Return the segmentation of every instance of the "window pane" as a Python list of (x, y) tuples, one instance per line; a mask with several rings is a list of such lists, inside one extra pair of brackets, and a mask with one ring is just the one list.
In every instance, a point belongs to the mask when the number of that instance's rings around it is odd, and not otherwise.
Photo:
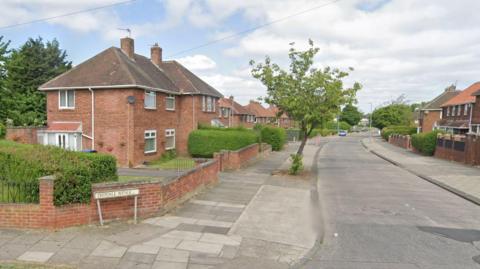
[(170, 137), (166, 137), (166, 149), (170, 149), (175, 148), (175, 142), (174, 138), (175, 140), (174, 136), (168, 136)]
[(166, 108), (169, 109), (174, 110), (175, 108), (175, 97), (167, 97), (166, 100)]
[(72, 89), (71, 91), (67, 91), (67, 101), (68, 107), (73, 108), (74, 106), (74, 92)]
[(154, 92), (145, 92), (145, 104), (144, 104), (146, 108), (156, 108), (156, 93)]
[(66, 107), (66, 91), (60, 91), (60, 96), (59, 94), (60, 102), (60, 107)]
[(145, 139), (145, 152), (151, 152), (156, 151), (155, 140), (155, 138), (147, 138), (149, 139)]

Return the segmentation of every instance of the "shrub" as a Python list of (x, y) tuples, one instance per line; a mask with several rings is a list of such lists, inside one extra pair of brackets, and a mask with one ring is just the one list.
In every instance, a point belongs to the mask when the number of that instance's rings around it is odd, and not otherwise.
[(25, 181), (38, 183), (37, 178), (42, 176), (53, 175), (57, 178), (54, 183), (54, 205), (60, 205), (75, 203), (89, 203), (91, 194), (91, 184), (94, 183), (118, 180), (116, 164), (116, 160), (113, 156), (100, 154), (94, 154), (68, 151), (55, 147), (49, 146), (20, 144), (9, 141), (0, 141), (0, 152), (4, 158), (0, 165), (0, 174), (6, 174), (5, 179), (21, 182)]
[(350, 131), (352, 127), (346, 122), (342, 121), (340, 121), (337, 125), (337, 122), (336, 122), (331, 121), (326, 123), (325, 128), (331, 130), (335, 132), (337, 131), (337, 129), (343, 130)]
[(415, 134), (412, 135), (412, 146), (424, 155), (433, 156), (435, 151), (437, 138), (438, 133), (441, 133), (438, 131), (433, 131), (431, 132)]
[(292, 164), (290, 168), (289, 169), (289, 173), (292, 175), (296, 175), (302, 171), (303, 171), (304, 166), (303, 165), (302, 159), (303, 159), (302, 155), (296, 154), (291, 154)]
[(262, 142), (267, 143), (271, 145), (273, 151), (280, 151), (283, 147), (286, 142), (286, 134), (285, 129), (281, 128), (266, 126), (264, 126), (261, 130), (261, 136), (260, 134), (261, 140)]
[(0, 122), (0, 139), (3, 139), (5, 137), (6, 133), (6, 128), (4, 124)]
[(383, 127), (381, 134), (383, 138), (383, 139), (388, 140), (388, 136), (396, 134), (401, 135), (411, 135), (416, 133), (417, 131), (416, 127), (406, 126), (389, 126), (384, 128)]
[(188, 141), (188, 149), (190, 154), (194, 157), (200, 157), (209, 158), (213, 157), (213, 153), (223, 150), (237, 150), (247, 146), (258, 142), (258, 136), (254, 131), (246, 129), (232, 128), (221, 129), (217, 128), (209, 129), (202, 129), (191, 132)]

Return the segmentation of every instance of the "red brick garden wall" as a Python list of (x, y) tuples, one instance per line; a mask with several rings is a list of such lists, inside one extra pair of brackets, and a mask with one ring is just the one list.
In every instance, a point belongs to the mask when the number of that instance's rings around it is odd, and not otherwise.
[[(464, 137), (453, 137), (446, 135), (448, 136), (439, 137), (435, 151), (435, 157), (448, 160), (453, 161), (464, 163), (472, 165), (480, 165), (480, 137), (473, 135), (468, 135)], [(455, 144), (460, 144), (463, 143), (464, 145), (463, 147), (459, 147)]]
[(29, 144), (36, 144), (37, 142), (37, 130), (41, 128), (42, 127), (9, 127), (7, 128), (6, 139), (8, 140), (15, 141), (20, 143)]
[[(156, 213), (160, 213), (190, 197), (193, 193), (206, 185), (215, 184), (218, 180), (219, 160), (211, 160), (202, 164), (180, 176), (167, 182), (160, 181), (152, 182), (110, 183), (95, 184), (92, 188), (92, 199), (90, 204), (75, 204), (56, 207), (53, 203), (54, 178), (50, 177), (40, 179), (40, 204), (0, 204), (0, 227), (13, 228), (48, 228), (53, 229), (98, 222), (96, 202), (93, 197), (93, 192), (133, 188), (139, 189), (140, 193), (138, 197), (138, 217), (147, 217)], [(134, 202), (133, 196), (100, 201), (104, 220), (133, 218)]]
[(235, 151), (222, 151), (214, 154), (214, 159), (217, 159), (219, 161), (220, 169), (221, 171), (230, 170), (235, 170), (243, 167), (253, 160), (255, 160), (259, 156), (260, 152), (263, 158), (266, 155), (271, 151), (271, 145), (261, 144), (261, 148), (259, 144), (253, 144), (251, 145)]
[(411, 137), (407, 135), (391, 135), (389, 138), (388, 142), (391, 144), (407, 149), (412, 149), (411, 141)]

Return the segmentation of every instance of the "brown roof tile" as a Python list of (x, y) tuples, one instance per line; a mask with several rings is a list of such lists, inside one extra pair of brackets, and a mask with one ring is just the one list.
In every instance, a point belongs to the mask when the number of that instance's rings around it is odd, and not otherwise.
[(227, 107), (232, 109), (234, 115), (255, 115), (255, 114), (243, 106), (236, 102), (232, 99), (228, 98), (221, 98), (219, 102), (219, 106), (222, 107)]
[(455, 90), (448, 90), (448, 89), (421, 108), (421, 110), (441, 110), (441, 106), (448, 101), (454, 97), (461, 93), (461, 91)]
[(272, 117), (272, 118), (276, 116), (272, 111), (265, 108), (258, 102), (254, 101), (249, 101), (251, 102), (247, 105), (245, 107), (254, 113), (256, 117)]
[(476, 92), (480, 90), (480, 82), (476, 82), (464, 90), (460, 93), (443, 104), (440, 106), (444, 107), (447, 106), (464, 104), (471, 103), (475, 103), (475, 97), (472, 95)]

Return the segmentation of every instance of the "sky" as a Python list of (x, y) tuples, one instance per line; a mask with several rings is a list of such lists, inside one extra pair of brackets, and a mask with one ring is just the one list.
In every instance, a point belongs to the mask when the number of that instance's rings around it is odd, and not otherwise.
[[(295, 41), (295, 48), (306, 49), (310, 38), (320, 50), (315, 59), (315, 67), (355, 68), (344, 84), (362, 83), (363, 89), (357, 94), (358, 106), (365, 112), (369, 112), (371, 107), (377, 107), (404, 94), (410, 102), (428, 101), (438, 95), (449, 85), (456, 84), (458, 89), (463, 89), (480, 79), (480, 18), (475, 11), (480, 9), (480, 0), (336, 0), (245, 0), (241, 1), (221, 0), (140, 0), (124, 2), (120, 0), (86, 0), (80, 1), (58, 0), (3, 0), (0, 12), (0, 35), (11, 42), (11, 48), (18, 47), (31, 37), (41, 37), (45, 40), (57, 39), (75, 66), (111, 46), (119, 46), (119, 39), (128, 34), (118, 28), (130, 28), (135, 42), (135, 52), (149, 57), (151, 44), (158, 43), (163, 49), (164, 59), (176, 59), (226, 96), (233, 95), (239, 103), (245, 104), (266, 94), (264, 86), (251, 76), (249, 60), (262, 61), (267, 54), (273, 61), (288, 69), (288, 45)], [(45, 21), (5, 28), (12, 25), (74, 12), (86, 9), (96, 9), (92, 11)], [(286, 17), (290, 18), (219, 42), (212, 42)], [(206, 43), (212, 44), (195, 48)], [(106, 8), (95, 8), (112, 5)]]

